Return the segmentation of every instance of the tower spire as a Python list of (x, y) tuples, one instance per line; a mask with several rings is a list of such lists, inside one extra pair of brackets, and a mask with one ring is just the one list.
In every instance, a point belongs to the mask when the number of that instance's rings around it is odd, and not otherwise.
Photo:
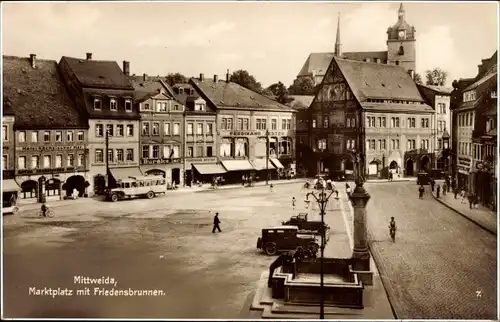
[(340, 32), (340, 12), (338, 15), (337, 31), (336, 36), (335, 50), (334, 54), (336, 57), (340, 57), (342, 54), (341, 49)]
[(400, 21), (404, 21), (405, 19), (405, 11), (402, 1), (400, 4), (400, 7), (398, 11), (398, 16)]

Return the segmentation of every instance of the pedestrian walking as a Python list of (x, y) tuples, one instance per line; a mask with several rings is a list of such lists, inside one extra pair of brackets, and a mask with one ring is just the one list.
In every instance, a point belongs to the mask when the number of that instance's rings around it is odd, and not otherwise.
[(434, 192), (435, 184), (435, 180), (433, 179), (432, 178), (430, 184), (431, 182), (431, 188), (432, 192)]
[(217, 211), (216, 213), (213, 220), (213, 228), (212, 233), (214, 233), (216, 232), (216, 228), (220, 233), (221, 231), (219, 224), (221, 223), (221, 222), (218, 216), (219, 214)]
[(274, 191), (273, 187), (274, 188), (272, 183), (271, 185), (270, 183), (270, 192), (273, 192)]
[(425, 190), (423, 185), (421, 185), (419, 189), (419, 198), (422, 199), (423, 199), (424, 192)]
[(346, 188), (347, 195), (350, 197), (351, 193), (351, 189), (349, 185), (346, 184), (347, 187)]
[(296, 199), (294, 196), (292, 199), (292, 204), (293, 210), (295, 210), (296, 200)]
[(470, 209), (473, 209), (474, 197), (474, 195), (470, 194), (468, 198)]
[(443, 189), (442, 187), (443, 195), (444, 196), (445, 196), (447, 191), (447, 186), (446, 182), (444, 183), (443, 184)]
[(440, 196), (440, 187), (438, 184), (436, 191), (436, 197), (439, 198)]
[(396, 224), (394, 218), (395, 217), (391, 217), (391, 219), (389, 225), (389, 230), (390, 236), (393, 242), (395, 242), (396, 228)]
[(459, 192), (459, 189), (456, 189), (455, 187), (454, 192), (454, 199), (457, 199), (457, 196)]
[(461, 203), (465, 203), (466, 193), (465, 189), (463, 188), (462, 187), (461, 194)]

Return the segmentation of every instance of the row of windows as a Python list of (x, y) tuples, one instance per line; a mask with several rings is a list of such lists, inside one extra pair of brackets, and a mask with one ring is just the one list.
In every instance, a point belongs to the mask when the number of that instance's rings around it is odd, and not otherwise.
[[(56, 155), (53, 160), (52, 155), (44, 155), (43, 157), (39, 155), (32, 155), (29, 169), (50, 168), (75, 167), (73, 166), (83, 166), (85, 162), (85, 154), (78, 154), (76, 160), (76, 165), (75, 162), (75, 154), (67, 154), (63, 165), (63, 155)], [(26, 156), (18, 156), (18, 169), (28, 169), (27, 158)], [(4, 162), (6, 161), (6, 157), (4, 154)], [(3, 165), (5, 170), (6, 164)], [(43, 163), (40, 162), (43, 160)]]
[[(378, 127), (385, 128), (387, 127), (386, 118), (387, 117), (381, 117), (367, 116), (367, 120), (366, 125), (368, 127)], [(391, 127), (394, 128), (399, 128), (400, 126), (400, 118), (398, 117), (391, 117)], [(420, 121), (420, 127), (423, 128), (429, 128), (430, 124), (430, 122), (429, 118), (421, 118)], [(407, 119), (407, 127), (410, 128), (415, 128), (416, 126), (416, 118), (411, 118), (411, 117)]]
[[(173, 103), (171, 100), (167, 102), (164, 101), (156, 102), (156, 107), (155, 112), (166, 112), (170, 110), (171, 111), (182, 111), (181, 107), (177, 104), (171, 104)], [(153, 111), (151, 104), (147, 103), (143, 103), (145, 104), (141, 104), (141, 110), (146, 111)]]
[(474, 122), (474, 112), (469, 112), (465, 113), (462, 113), (458, 114), (458, 120), (459, 126), (473, 126)]
[(464, 155), (472, 156), (472, 143), (464, 142), (459, 142), (458, 146), (459, 154)]
[[(134, 160), (134, 149), (108, 149), (108, 161), (111, 162), (124, 162), (125, 160), (128, 162), (133, 162)], [(104, 149), (96, 149), (95, 152), (95, 159), (94, 159), (96, 163), (103, 163), (104, 161)], [(123, 153), (125, 152), (126, 154)]]
[(476, 99), (476, 94), (475, 90), (471, 90), (473, 91), (468, 91), (463, 94), (463, 102), (475, 101), (474, 100)]
[[(134, 136), (134, 125), (132, 124), (127, 124), (126, 127), (125, 126), (124, 124), (116, 124), (116, 135), (115, 132), (115, 125), (113, 124), (106, 124), (106, 130), (109, 136), (111, 136), (124, 137), (125, 135), (129, 137)], [(97, 137), (103, 137), (105, 132), (104, 131), (104, 124), (96, 124), (95, 131), (96, 138)], [(125, 127), (126, 131), (125, 133)]]
[[(385, 150), (387, 149), (386, 140), (384, 139), (374, 140), (376, 139), (371, 139), (366, 141), (366, 149), (369, 150)], [(390, 141), (391, 145), (390, 147), (393, 151), (400, 148), (400, 143), (399, 139), (393, 139)], [(407, 148), (408, 150), (412, 150), (416, 148), (416, 140), (412, 139), (408, 139), (410, 140), (407, 140)], [(429, 149), (429, 140), (424, 138), (421, 142), (420, 148), (423, 149)], [(348, 150), (349, 148), (349, 143), (348, 145)]]
[[(103, 101), (101, 98), (95, 97), (93, 103), (94, 110), (98, 110), (98, 111), (102, 110)], [(112, 111), (116, 111), (118, 110), (117, 105), (117, 99), (112, 97), (109, 101), (109, 109)], [(132, 112), (132, 100), (128, 99), (125, 99), (125, 111), (130, 112)]]
[[(346, 120), (346, 127), (351, 128), (355, 128), (356, 126), (356, 121), (355, 117), (347, 117)], [(328, 128), (329, 126), (329, 120), (328, 118), (324, 118), (323, 122), (323, 126), (324, 128)], [(317, 126), (317, 121), (318, 120), (314, 119), (312, 121), (312, 128), (316, 128)]]
[[(236, 130), (250, 130), (250, 118), (237, 118)], [(233, 130), (233, 118), (225, 117), (221, 117), (221, 130)], [(257, 130), (267, 130), (267, 118), (255, 118), (255, 126)], [(285, 130), (289, 130), (292, 128), (291, 123), (291, 119), (281, 119), (281, 128), (279, 129)], [(270, 129), (272, 130), (278, 130), (278, 118), (271, 118)]]
[[(54, 135), (55, 142), (71, 142), (75, 142), (75, 131), (69, 130), (65, 132), (65, 136), (63, 136), (63, 131), (55, 131), (55, 137)], [(29, 142), (35, 143), (40, 141), (40, 133), (37, 131), (31, 131), (29, 138)], [(28, 141), (27, 131), (18, 131), (18, 142), (23, 143)], [(43, 142), (50, 142), (52, 137), (51, 131), (43, 131)], [(84, 141), (85, 138), (84, 131), (76, 131), (76, 141)], [(3, 141), (8, 141), (8, 127), (3, 125)]]
[[(196, 123), (196, 135), (203, 135), (204, 133), (203, 129), (204, 129), (203, 123)], [(187, 135), (194, 135), (194, 123), (187, 123)], [(209, 135), (213, 135), (213, 124), (206, 124), (206, 134)]]
[(164, 153), (160, 154), (161, 145), (143, 145), (142, 148), (142, 158), (151, 159), (158, 159), (179, 158), (180, 156), (180, 152), (179, 154), (180, 149), (179, 145), (164, 145), (162, 151)]

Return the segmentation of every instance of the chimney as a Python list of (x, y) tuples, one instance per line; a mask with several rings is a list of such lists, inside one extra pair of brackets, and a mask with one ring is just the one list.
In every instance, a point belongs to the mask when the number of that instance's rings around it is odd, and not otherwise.
[(227, 69), (226, 78), (226, 82), (229, 83), (230, 78), (229, 69)]
[(92, 53), (87, 53), (86, 56), (87, 61), (88, 60), (92, 60)]
[(380, 58), (376, 58), (376, 63), (379, 64), (381, 63), (381, 59)]
[(124, 75), (129, 76), (130, 74), (130, 63), (127, 61), (123, 61), (123, 71)]
[(213, 80), (216, 84), (218, 81), (218, 75), (214, 75)]
[(204, 74), (202, 73), (200, 73), (200, 78), (199, 76), (200, 81), (202, 81), (203, 83), (204, 79)]
[(34, 54), (30, 54), (30, 60), (32, 68), (36, 68), (36, 55)]
[(365, 58), (364, 61), (366, 62), (370, 62), (371, 61), (370, 58)]
[(144, 73), (143, 76), (143, 81), (147, 81), (148, 75)]

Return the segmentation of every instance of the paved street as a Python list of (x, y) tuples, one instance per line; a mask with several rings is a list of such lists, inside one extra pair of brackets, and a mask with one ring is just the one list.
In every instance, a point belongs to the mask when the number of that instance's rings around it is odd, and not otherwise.
[[(298, 207), (303, 207), (304, 192), (300, 191), (300, 184), (275, 185), (273, 194), (265, 187), (245, 188), (180, 194), (148, 200), (123, 201), (115, 203), (97, 201), (89, 199), (87, 203), (77, 203), (54, 208), (57, 217), (43, 220), (29, 217), (35, 215), (36, 210), (32, 210), (20, 217), (4, 216), (5, 234), (4, 239), (5, 313), (6, 317), (65, 316), (81, 317), (206, 318), (236, 318), (243, 304), (255, 289), (262, 272), (268, 268), (272, 258), (258, 252), (255, 247), (261, 228), (272, 225), (278, 225), (292, 214), (291, 197), (296, 196)], [(73, 276), (114, 277), (118, 282), (117, 288), (148, 289), (162, 289), (166, 295), (155, 297), (116, 297), (76, 296), (68, 297), (28, 296), (29, 287), (82, 288), (95, 285), (74, 285)], [(211, 210), (220, 212), (222, 233), (213, 235)]]
[[(385, 285), (389, 290), (389, 298), (399, 318), (406, 319), (495, 319), (497, 314), (497, 278), (496, 237), (433, 199), (429, 192), (430, 186), (426, 186), (426, 195), (424, 200), (418, 200), (418, 186), (414, 183), (391, 183), (371, 184), (365, 184), (371, 196), (367, 209), (373, 253)], [(396, 243), (390, 242), (387, 228), (391, 216), (394, 216), (398, 227)]]
[[(273, 259), (258, 252), (254, 245), (262, 227), (279, 224), (292, 214), (291, 197), (297, 198), (296, 212), (302, 212), (305, 192), (299, 184), (276, 185), (273, 194), (265, 187), (257, 187), (179, 194), (147, 200), (135, 200), (110, 203), (90, 199), (54, 208), (57, 217), (50, 219), (33, 218), (37, 210), (28, 210), (20, 216), (4, 216), (4, 221), (5, 317), (31, 317), (47, 315), (61, 317), (226, 318), (238, 318), (244, 303), (251, 297), (262, 272), (266, 270)], [(367, 188), (372, 197), (368, 205), (368, 220), (372, 241), (372, 250), (391, 301), (399, 318), (494, 318), (496, 314), (496, 241), (494, 236), (437, 202), (428, 194), (424, 200), (418, 200), (416, 183), (366, 183)], [(82, 288), (95, 285), (74, 285), (74, 276), (104, 277), (109, 276), (117, 280), (117, 288), (164, 290), (164, 296), (124, 297), (78, 296), (67, 297), (28, 296), (29, 287)], [(346, 252), (335, 254), (346, 258), (350, 253), (345, 234), (334, 234), (343, 229), (345, 219), (352, 228), (350, 213), (341, 217), (339, 210), (332, 210), (325, 219), (332, 229), (329, 245), (344, 243)], [(389, 241), (387, 227), (390, 215), (396, 216), (398, 234), (396, 244)], [(212, 215), (211, 211), (219, 211), (223, 233), (211, 234)], [(344, 200), (341, 207), (348, 210), (349, 204)], [(318, 219), (313, 209), (311, 219)], [(340, 195), (344, 194), (343, 184), (337, 184), (342, 189)]]

